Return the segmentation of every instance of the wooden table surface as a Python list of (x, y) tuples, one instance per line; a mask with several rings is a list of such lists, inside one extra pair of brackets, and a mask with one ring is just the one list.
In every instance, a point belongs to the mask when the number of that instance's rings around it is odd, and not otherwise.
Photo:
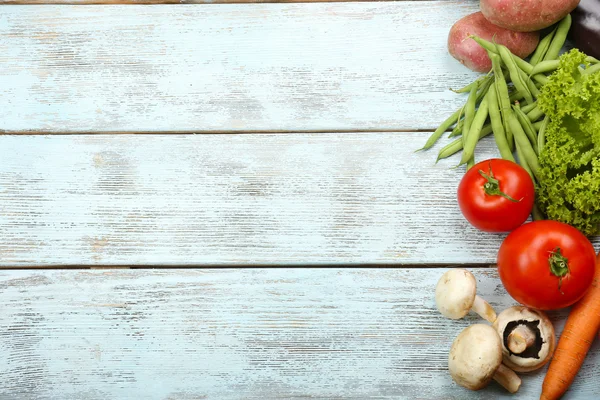
[[(0, 0), (0, 383), (0, 399), (443, 399), (538, 398), (545, 369), (524, 375), (520, 393), (512, 397), (494, 383), (481, 392), (469, 392), (453, 383), (447, 371), (447, 354), (454, 336), (479, 318), (450, 321), (438, 315), (433, 297), (435, 285), (444, 270), (460, 265), (472, 270), (478, 280), (478, 292), (499, 311), (515, 304), (502, 287), (493, 264), (503, 235), (481, 234), (466, 223), (456, 206), (455, 189), (464, 170), (454, 168), (456, 157), (434, 164), (437, 150), (415, 153), (438, 124), (466, 100), (447, 89), (460, 87), (477, 77), (446, 54), (448, 28), (459, 18), (478, 9), (477, 1), (314, 2), (261, 4), (245, 1)], [(566, 399), (596, 399), (600, 390), (600, 345), (596, 342)], [(498, 156), (489, 137), (477, 147), (477, 159)], [(568, 310), (549, 313), (560, 333)]]

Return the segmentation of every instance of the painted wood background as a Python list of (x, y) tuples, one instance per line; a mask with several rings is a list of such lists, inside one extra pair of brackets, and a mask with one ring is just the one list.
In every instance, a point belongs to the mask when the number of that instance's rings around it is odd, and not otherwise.
[[(74, 265), (223, 265), (396, 264), (493, 263), (502, 235), (485, 235), (470, 227), (459, 212), (454, 194), (463, 171), (451, 168), (458, 162), (455, 158), (434, 165), (436, 152), (413, 153), (423, 145), (427, 133), (346, 133), (338, 134), (116, 135), (0, 136), (0, 146), (4, 153), (0, 163), (0, 264), (5, 266)], [(481, 150), (484, 158), (491, 154), (491, 138)]]
[[(508, 395), (494, 383), (480, 392), (470, 392), (455, 385), (447, 373), (447, 356), (452, 339), (466, 326), (481, 321), (474, 316), (458, 321), (447, 320), (438, 314), (433, 297), (435, 284), (445, 269), (330, 269), (268, 269), (17, 271), (0, 271), (0, 292), (4, 305), (0, 312), (0, 382), (0, 398), (47, 399), (53, 398), (90, 399), (280, 399), (467, 399), (538, 399), (544, 370), (523, 375), (523, 384), (518, 396)], [(600, 348), (596, 342), (567, 399), (593, 399), (600, 390), (600, 382), (597, 378)], [(492, 269), (474, 269), (480, 294), (499, 311), (513, 304)], [(561, 331), (564, 312), (550, 314)]]
[[(453, 22), (478, 8), (476, 1), (443, 1), (275, 4), (79, 6), (96, 0), (0, 0), (0, 4), (21, 3), (28, 6), (0, 6), (0, 266), (0, 289), (0, 399), (292, 399), (441, 399), (538, 398), (544, 370), (526, 375), (519, 396), (508, 396), (495, 384), (476, 394), (453, 385), (445, 363), (452, 338), (478, 318), (450, 322), (437, 314), (432, 297), (436, 281), (450, 264), (469, 266), (479, 279), (479, 293), (499, 310), (514, 304), (502, 287), (492, 266), (502, 236), (480, 234), (468, 226), (458, 212), (453, 194), (463, 171), (453, 168), (456, 158), (433, 164), (438, 147), (427, 153), (415, 153), (433, 129), (465, 99), (449, 92), (476, 77), (447, 55), (445, 37)], [(566, 399), (594, 399), (600, 390), (599, 372), (600, 348), (597, 342)], [(480, 159), (496, 155), (489, 139), (477, 148)], [(561, 332), (566, 310), (550, 314)], [(30, 5), (51, 2), (75, 6)]]
[(445, 36), (455, 20), (476, 9), (476, 3), (451, 1), (389, 3), (348, 3), (140, 6), (8, 6), (0, 10), (0, 69), (0, 105), (1, 130), (12, 132), (92, 132), (321, 131), (434, 129), (464, 101), (447, 89), (464, 85), (476, 76), (446, 54)]

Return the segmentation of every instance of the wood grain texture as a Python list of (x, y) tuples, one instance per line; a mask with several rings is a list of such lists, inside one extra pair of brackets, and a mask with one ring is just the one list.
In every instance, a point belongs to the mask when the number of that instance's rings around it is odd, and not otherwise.
[[(446, 320), (437, 313), (432, 295), (442, 269), (241, 269), (193, 270), (61, 271), (0, 271), (0, 291), (4, 305), (0, 310), (0, 397), (14, 399), (74, 398), (83, 400), (136, 398), (141, 399), (367, 399), (538, 399), (545, 370), (523, 375), (523, 385), (517, 397), (509, 395), (494, 383), (481, 392), (471, 392), (454, 385), (447, 371), (447, 355), (452, 340), (465, 326), (482, 321), (473, 315), (458, 321)], [(600, 390), (600, 346), (596, 342), (571, 390), (564, 399), (593, 399)], [(504, 290), (493, 269), (472, 270), (478, 279), (478, 292), (499, 311), (514, 304)], [(560, 333), (566, 312), (550, 314)]]
[(9, 132), (95, 132), (304, 131), (393, 130), (433, 129), (465, 100), (447, 89), (465, 84), (476, 76), (447, 54), (446, 41), (448, 30), (457, 19), (478, 8), (477, 3), (466, 1), (355, 3), (140, 6), (9, 6), (0, 10), (0, 129)]
[[(127, 4), (144, 5), (167, 4), (227, 4), (250, 3), (300, 3), (323, 2), (350, 2), (359, 1), (363, 2), (374, 1), (382, 1), (380, 0), (0, 0), (0, 5), (46, 5), (50, 4), (65, 5), (118, 5)], [(387, 1), (407, 1), (405, 0), (384, 0)]]
[[(433, 165), (437, 148), (429, 152), (414, 153), (430, 133), (409, 133), (275, 134), (135, 135), (98, 135), (0, 136), (0, 266), (73, 265), (268, 265), (493, 263), (503, 235), (482, 234), (465, 222), (456, 204), (455, 191), (464, 169), (451, 169), (458, 161), (455, 157)], [(478, 160), (494, 156), (493, 138), (487, 137), (478, 148)]]

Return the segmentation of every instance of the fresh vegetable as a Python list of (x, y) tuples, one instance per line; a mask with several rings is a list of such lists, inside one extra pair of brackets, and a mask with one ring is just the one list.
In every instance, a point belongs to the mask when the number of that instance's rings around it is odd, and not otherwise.
[(534, 203), (534, 184), (527, 171), (514, 162), (501, 159), (493, 159), (480, 162), (466, 172), (458, 187), (458, 203), (463, 216), (475, 227), (483, 231), (492, 232), (508, 232), (523, 224), (530, 214)]
[[(501, 148), (501, 154), (503, 158), (514, 161), (513, 152), (524, 150), (515, 147), (509, 117), (513, 113), (510, 109), (513, 102), (520, 102), (521, 111), (525, 112), (537, 133), (541, 125), (544, 115), (536, 105), (536, 100), (539, 93), (538, 87), (544, 84), (548, 79), (543, 71), (532, 76), (534, 66), (511, 52), (509, 48), (501, 46), (477, 36), (471, 36), (474, 42), (487, 53), (490, 60), (496, 59), (492, 69), (489, 74), (480, 78), (461, 89), (454, 91), (458, 93), (471, 93), (472, 89), (476, 88), (475, 113), (482, 105), (487, 105), (487, 122), (475, 125), (474, 129), (464, 129), (467, 121), (466, 110), (472, 106), (472, 96), (467, 100), (466, 104), (458, 109), (439, 126), (429, 138), (421, 150), (425, 150), (434, 146), (447, 130), (453, 128), (450, 137), (463, 136), (466, 131), (468, 138), (459, 138), (441, 149), (437, 156), (438, 160), (449, 157), (466, 148), (467, 155), (462, 157), (461, 163), (466, 162), (468, 167), (473, 158), (472, 153), (479, 139), (488, 135), (493, 132), (499, 147), (504, 143), (509, 145)], [(543, 59), (547, 54), (549, 49), (563, 44), (567, 37), (555, 35), (558, 27), (543, 38), (545, 49), (537, 52), (537, 57)], [(512, 81), (513, 77), (521, 82), (518, 91)], [(559, 25), (570, 25), (570, 18), (565, 18)], [(541, 68), (550, 73), (548, 64), (544, 64)], [(495, 101), (490, 97), (490, 92), (495, 92)], [(518, 162), (529, 170), (525, 165), (525, 159)], [(527, 98), (531, 95), (533, 101), (528, 103)], [(483, 109), (480, 115), (481, 119), (485, 114)]]
[(539, 41), (539, 32), (516, 32), (502, 28), (491, 23), (485, 18), (481, 12), (476, 12), (462, 18), (455, 23), (450, 30), (448, 38), (448, 45), (449, 53), (468, 68), (475, 71), (482, 72), (488, 72), (491, 68), (491, 62), (485, 50), (469, 37), (475, 35), (491, 41), (492, 40), (499, 44), (505, 45), (511, 52), (522, 58), (526, 57), (534, 51)]
[(467, 315), (471, 310), (475, 312), (488, 321), (493, 322), (496, 318), (496, 314), (492, 307), (484, 300), (476, 294), (476, 281), (472, 273), (464, 269), (451, 269), (442, 275), (437, 284), (435, 294), (436, 305), (441, 314), (450, 319), (460, 319)]
[(591, 243), (581, 232), (569, 225), (557, 221), (545, 220), (526, 223), (510, 233), (501, 244), (497, 258), (499, 276), (508, 293), (517, 301), (527, 307), (544, 310), (551, 310), (567, 307), (580, 300), (591, 285), (595, 267), (595, 252)]
[(550, 77), (547, 84), (543, 86), (538, 101), (539, 106), (550, 119), (545, 131), (545, 143), (539, 159), (540, 167), (538, 202), (540, 208), (549, 218), (571, 224), (587, 235), (600, 233), (600, 72), (590, 73), (593, 67), (586, 61), (586, 55), (574, 49), (560, 57), (560, 66)]
[(517, 392), (521, 385), (521, 379), (511, 370), (502, 364), (502, 349), (501, 340), (494, 328), (489, 325), (475, 324), (464, 329), (455, 339), (451, 347), (448, 361), (449, 371), (454, 381), (460, 385), (471, 390), (479, 390), (487, 386), (492, 379), (496, 380), (499, 384), (512, 393)]
[(583, 298), (573, 306), (568, 317), (562, 334), (559, 340), (555, 353), (543, 382), (541, 400), (554, 400), (560, 398), (567, 390), (574, 380), (597, 333), (600, 328), (600, 253), (596, 258), (595, 274), (592, 285)]
[(548, 363), (555, 349), (556, 343), (556, 336), (552, 323), (546, 314), (541, 311), (521, 306), (513, 306), (501, 312), (493, 323), (493, 326), (502, 340), (503, 362), (509, 368), (517, 372), (529, 372), (539, 369)]
[(541, 1), (519, 0), (481, 0), (480, 3), (481, 12), (491, 23), (503, 28), (515, 31), (525, 32), (536, 31), (551, 26), (569, 14), (578, 4), (580, 0), (547, 0)]
[(572, 12), (573, 24), (569, 34), (570, 39), (572, 40), (575, 47), (592, 57), (600, 58), (600, 0), (581, 0), (576, 9)]

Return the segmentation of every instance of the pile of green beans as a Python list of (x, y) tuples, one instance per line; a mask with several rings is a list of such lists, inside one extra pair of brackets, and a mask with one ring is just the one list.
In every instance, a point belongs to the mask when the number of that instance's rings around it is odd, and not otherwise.
[[(496, 145), (502, 158), (517, 162), (527, 171), (536, 183), (539, 178), (539, 168), (538, 157), (543, 148), (545, 141), (544, 133), (549, 120), (536, 104), (540, 89), (548, 81), (548, 76), (559, 67), (558, 59), (560, 51), (564, 45), (571, 25), (571, 16), (569, 14), (555, 25), (554, 29), (542, 38), (528, 62), (513, 54), (504, 46), (488, 41), (476, 36), (470, 36), (486, 50), (492, 62), (492, 70), (486, 75), (479, 78), (455, 93), (469, 93), (466, 103), (443, 122), (428, 139), (421, 150), (429, 149), (451, 128), (450, 138), (461, 136), (439, 150), (436, 162), (462, 151), (459, 166), (464, 165), (469, 169), (475, 162), (475, 149), (479, 140), (493, 133)], [(598, 60), (589, 57), (588, 62), (597, 64)]]

